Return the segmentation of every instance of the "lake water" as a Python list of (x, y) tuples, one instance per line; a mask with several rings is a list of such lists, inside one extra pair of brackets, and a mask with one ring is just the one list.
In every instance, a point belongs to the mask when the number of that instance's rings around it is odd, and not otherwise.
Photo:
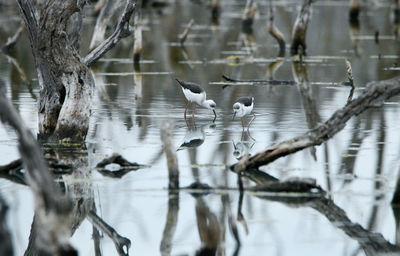
[[(150, 8), (143, 11), (143, 52), (139, 72), (132, 63), (133, 37), (124, 39), (92, 69), (96, 84), (89, 134), (86, 140), (87, 150), (83, 154), (92, 173), (84, 179), (66, 175), (63, 180), (70, 185), (84, 183), (89, 187), (88, 196), (94, 199), (98, 215), (121, 235), (131, 240), (130, 255), (192, 255), (203, 246), (198, 225), (199, 208), (216, 218), (220, 228), (219, 255), (233, 255), (236, 249), (236, 242), (229, 227), (229, 216), (237, 217), (239, 194), (237, 190), (223, 190), (195, 197), (186, 190), (179, 192), (179, 201), (168, 194), (168, 171), (165, 155), (161, 154), (160, 127), (167, 121), (171, 123), (174, 143), (177, 149), (191, 135), (205, 141), (197, 147), (177, 151), (180, 173), (180, 186), (185, 187), (196, 181), (215, 187), (237, 188), (237, 178), (227, 167), (237, 162), (233, 144), (242, 141), (252, 155), (272, 144), (300, 135), (324, 121), (346, 104), (351, 88), (339, 85), (346, 80), (345, 58), (351, 62), (356, 86), (354, 98), (365, 88), (367, 82), (386, 79), (399, 75), (400, 45), (393, 32), (397, 28), (392, 19), (391, 1), (376, 1), (376, 5), (365, 4), (360, 15), (360, 28), (351, 28), (348, 21), (348, 1), (317, 1), (313, 6), (307, 36), (307, 55), (304, 60), (304, 72), (295, 74), (295, 65), (287, 50), (286, 57), (277, 60), (278, 44), (267, 32), (268, 2), (260, 1), (252, 35), (241, 32), (241, 15), (245, 1), (221, 0), (222, 12), (217, 24), (211, 21), (211, 9), (194, 1), (172, 1), (165, 9)], [(350, 220), (370, 231), (380, 233), (390, 243), (397, 244), (398, 225), (391, 203), (400, 165), (398, 144), (400, 140), (399, 97), (393, 97), (380, 108), (375, 108), (351, 119), (343, 130), (325, 144), (280, 159), (260, 169), (281, 180), (295, 177), (314, 178), (338, 207), (344, 210)], [(332, 223), (323, 214), (306, 205), (295, 205), (260, 198), (256, 193), (244, 193), (242, 212), (246, 225), (236, 222), (241, 244), (238, 255), (365, 255), (360, 243), (340, 229), (341, 223)], [(28, 38), (25, 33), (11, 54), (25, 71), (28, 79), (34, 79), (32, 89), (25, 84), (10, 57), (0, 54), (0, 76), (6, 83), (9, 97), (33, 133), (37, 133), (37, 98), (39, 94)], [(27, 246), (33, 215), (33, 197), (28, 187), (0, 179), (0, 192), (10, 206), (8, 221), (17, 255), (22, 255)], [(217, 118), (214, 124), (212, 111), (201, 108), (196, 109), (196, 128), (190, 118), (188, 127), (183, 117), (186, 101), (175, 78), (199, 83), (207, 90), (207, 96), (217, 103)], [(114, 153), (120, 154), (128, 160), (149, 166), (117, 178), (103, 175), (95, 169), (97, 162)], [(297, 1), (273, 1), (276, 26), (283, 32), (289, 48), (292, 26), (297, 14)], [(246, 132), (242, 134), (240, 119), (232, 120), (232, 105), (239, 96), (254, 95), (256, 118), (250, 126), (251, 139)], [(0, 166), (19, 158), (16, 134), (7, 126), (0, 125)], [(90, 222), (86, 218), (71, 237), (71, 243), (83, 255), (95, 255)], [(239, 79), (307, 80), (304, 84), (295, 86), (235, 85), (222, 88), (222, 74)], [(18, 9), (2, 7), (0, 11), (0, 44), (19, 27)], [(172, 240), (170, 250), (159, 251), (168, 215), (175, 216), (175, 227), (163, 238)], [(85, 19), (85, 33), (81, 52), (86, 51), (96, 19), (88, 15)], [(193, 17), (195, 23), (183, 49), (177, 44), (179, 35)], [(105, 235), (100, 244), (103, 255), (117, 255), (113, 242)], [(379, 42), (374, 39), (379, 30)], [(274, 70), (273, 63), (281, 65)], [(245, 186), (255, 185), (246, 181)]]

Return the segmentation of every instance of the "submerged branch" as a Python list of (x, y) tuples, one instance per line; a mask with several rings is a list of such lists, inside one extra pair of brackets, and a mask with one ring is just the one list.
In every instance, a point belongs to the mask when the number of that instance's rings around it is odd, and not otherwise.
[(126, 5), (119, 21), (117, 25), (116, 29), (113, 34), (92, 51), (83, 59), (83, 63), (84, 63), (88, 66), (92, 65), (107, 52), (117, 44), (121, 39), (126, 37), (131, 34), (129, 27), (129, 22), (130, 18), (135, 10), (136, 5), (132, 1), (134, 0), (127, 0)]
[(228, 77), (229, 76), (223, 75), (222, 76), (223, 78), (229, 82), (244, 83), (250, 83), (256, 85), (294, 85), (299, 84), (295, 81), (291, 80), (240, 80)]
[[(256, 168), (274, 161), (279, 158), (296, 152), (309, 147), (319, 145), (331, 138), (345, 127), (347, 121), (352, 117), (361, 113), (367, 109), (381, 104), (386, 100), (400, 93), (400, 76), (389, 80), (387, 80), (376, 82), (370, 82), (364, 92), (357, 98), (351, 101), (344, 107), (336, 111), (326, 122), (319, 126), (302, 135), (283, 142), (275, 146), (269, 147), (251, 157), (246, 165), (246, 169)], [(231, 165), (231, 169), (235, 170), (235, 165)]]

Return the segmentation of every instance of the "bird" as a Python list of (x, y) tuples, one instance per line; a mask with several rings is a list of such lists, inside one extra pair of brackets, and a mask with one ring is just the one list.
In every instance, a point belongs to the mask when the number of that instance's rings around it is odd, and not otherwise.
[[(252, 112), (254, 105), (254, 97), (249, 96), (247, 97), (242, 97), (236, 100), (236, 101), (233, 105), (233, 109), (234, 113), (232, 119), (233, 121), (236, 116), (241, 118), (242, 126), (244, 131), (244, 122), (243, 117), (250, 114)], [(254, 112), (253, 114), (253, 119), (249, 122), (248, 126), (248, 130), (251, 123), (255, 118)]]
[(194, 117), (194, 115), (196, 108), (196, 104), (200, 106), (204, 107), (213, 111), (214, 115), (215, 116), (213, 121), (215, 121), (216, 117), (217, 117), (215, 109), (216, 108), (216, 104), (212, 99), (206, 100), (206, 93), (204, 89), (199, 85), (195, 83), (191, 82), (185, 82), (178, 79), (175, 80), (181, 85), (181, 87), (183, 92), (188, 102), (187, 102), (184, 114), (185, 120), (186, 118), (186, 113), (188, 108), (191, 103), (195, 103), (193, 108), (192, 117)]

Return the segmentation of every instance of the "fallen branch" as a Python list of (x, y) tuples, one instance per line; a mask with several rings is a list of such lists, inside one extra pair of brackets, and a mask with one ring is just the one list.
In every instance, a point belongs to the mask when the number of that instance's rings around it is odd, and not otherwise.
[[(112, 156), (107, 158), (103, 160), (95, 166), (100, 170), (98, 170), (102, 175), (114, 178), (120, 178), (131, 171), (139, 169), (145, 167), (144, 165), (141, 165), (135, 162), (130, 162), (118, 154), (113, 154)], [(111, 163), (117, 164), (121, 167), (117, 170), (109, 170), (105, 168), (108, 164), (113, 164)]]
[(221, 75), (223, 76), (221, 77), (230, 82), (241, 83), (250, 83), (256, 85), (294, 85), (299, 84), (295, 81), (291, 80), (240, 80), (231, 78), (225, 75)]
[(92, 65), (108, 51), (116, 45), (121, 39), (126, 37), (130, 35), (131, 31), (129, 28), (129, 24), (130, 18), (135, 10), (136, 5), (132, 1), (134, 0), (127, 0), (126, 5), (119, 21), (117, 25), (116, 29), (113, 34), (92, 51), (83, 59), (83, 63), (88, 66)]
[[(344, 107), (336, 111), (326, 122), (302, 135), (283, 142), (275, 146), (269, 147), (251, 157), (246, 165), (246, 169), (256, 168), (274, 161), (279, 158), (296, 152), (309, 147), (319, 145), (331, 138), (345, 127), (347, 121), (352, 117), (361, 113), (370, 107), (381, 105), (386, 100), (400, 93), (400, 76), (389, 80), (387, 80), (376, 82), (370, 82), (364, 92), (357, 98), (351, 101)], [(235, 165), (230, 166), (232, 170), (235, 170)]]

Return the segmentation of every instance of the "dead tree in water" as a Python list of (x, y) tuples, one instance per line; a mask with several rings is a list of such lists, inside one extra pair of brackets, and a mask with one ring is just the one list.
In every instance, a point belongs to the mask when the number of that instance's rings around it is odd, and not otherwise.
[[(256, 168), (274, 161), (279, 158), (296, 152), (311, 146), (319, 145), (331, 138), (345, 127), (347, 121), (352, 117), (361, 113), (367, 109), (381, 104), (386, 100), (400, 93), (400, 76), (391, 79), (377, 82), (370, 82), (364, 92), (357, 98), (347, 103), (347, 105), (341, 109), (337, 110), (326, 122), (302, 135), (267, 148), (249, 158), (245, 168), (246, 169)], [(235, 170), (235, 164), (230, 169)]]
[(291, 55), (299, 54), (303, 55), (306, 51), (306, 35), (308, 24), (311, 14), (311, 5), (313, 1), (314, 0), (304, 0), (303, 4), (299, 12), (295, 22), (292, 34)]
[(129, 20), (135, 8), (131, 0), (127, 0), (124, 11), (115, 32), (106, 40), (95, 49), (82, 62), (75, 45), (70, 43), (70, 39), (68, 35), (68, 26), (70, 19), (73, 14), (81, 11), (87, 1), (63, 0), (46, 1), (38, 11), (33, 5), (32, 1), (24, 0), (17, 0), (28, 31), (35, 63), (38, 75), (40, 89), (39, 110), (39, 135), (43, 138), (51, 137), (59, 140), (66, 139), (70, 141), (83, 141), (87, 133), (88, 129), (92, 98), (94, 87), (94, 80), (88, 66), (92, 64), (119, 41), (123, 37), (129, 36)]
[(269, 22), (267, 28), (269, 33), (278, 41), (279, 47), (280, 48), (278, 56), (281, 57), (282, 57), (285, 55), (285, 51), (286, 47), (284, 36), (282, 32), (275, 26), (274, 21), (274, 14), (272, 4), (270, 0), (269, 13)]
[(5, 87), (3, 83), (0, 83), (0, 117), (2, 121), (7, 123), (14, 128), (18, 136), (19, 142), (19, 149), (26, 171), (25, 178), (33, 192), (35, 205), (35, 219), (33, 229), (36, 230), (34, 243), (31, 246), (37, 251), (39, 255), (59, 255), (67, 252), (71, 253), (75, 251), (68, 243), (70, 235), (70, 214), (72, 210), (72, 204), (70, 199), (62, 194), (61, 190), (56, 186), (44, 160), (40, 149), (29, 129), (25, 125), (10, 101), (5, 97)]

